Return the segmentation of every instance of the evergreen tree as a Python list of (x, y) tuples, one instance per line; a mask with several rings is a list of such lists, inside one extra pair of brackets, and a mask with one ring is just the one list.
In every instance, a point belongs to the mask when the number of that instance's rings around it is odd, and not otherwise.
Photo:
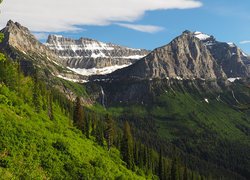
[(179, 180), (179, 172), (177, 158), (175, 158), (172, 160), (171, 169), (171, 180)]
[(139, 163), (139, 143), (135, 142), (134, 145), (134, 161), (135, 165), (137, 165), (138, 167)]
[(143, 168), (144, 162), (144, 149), (142, 144), (140, 142), (139, 149), (139, 167), (142, 168)]
[(143, 164), (146, 170), (147, 168), (148, 170), (148, 153), (147, 148), (148, 147), (144, 146), (143, 151)]
[(53, 100), (53, 98), (51, 93), (49, 93), (48, 96), (48, 101), (47, 99), (48, 106), (47, 104), (48, 112), (48, 118), (49, 116), (50, 120), (53, 120), (54, 119), (53, 110), (53, 104), (52, 106), (53, 102), (52, 98)]
[(85, 120), (86, 118), (86, 123), (85, 134), (87, 138), (90, 138), (90, 128), (91, 120), (89, 115), (88, 113), (86, 117)]
[(74, 109), (73, 118), (73, 122), (75, 126), (84, 132), (84, 122), (83, 109), (81, 105), (81, 101), (80, 97), (77, 97), (75, 101)]
[(103, 123), (102, 122), (98, 124), (96, 131), (96, 140), (99, 145), (102, 146), (104, 145), (104, 136), (103, 127)]
[(158, 175), (160, 180), (163, 180), (164, 178), (164, 173), (163, 160), (162, 153), (162, 149), (160, 149), (159, 161), (158, 170)]
[(38, 80), (38, 76), (37, 72), (35, 72), (34, 77), (33, 93), (33, 104), (35, 108), (35, 110), (38, 114), (40, 112), (41, 108), (40, 99), (39, 84)]
[(107, 127), (105, 131), (105, 138), (107, 143), (108, 149), (109, 151), (112, 145), (113, 145), (114, 139), (114, 122), (112, 118), (111, 119), (110, 115), (107, 114), (105, 119), (107, 123)]
[(185, 166), (183, 176), (183, 180), (188, 180), (188, 172), (186, 164)]
[(92, 114), (91, 117), (92, 117), (91, 130), (91, 134), (92, 136), (96, 137), (97, 122), (97, 118), (96, 114)]
[(164, 180), (169, 179), (170, 171), (168, 164), (166, 159), (164, 157), (163, 161), (164, 167)]
[(129, 123), (126, 121), (124, 124), (124, 129), (122, 141), (121, 146), (121, 152), (123, 160), (127, 163), (127, 167), (130, 169), (132, 169), (134, 167), (133, 154), (133, 139)]

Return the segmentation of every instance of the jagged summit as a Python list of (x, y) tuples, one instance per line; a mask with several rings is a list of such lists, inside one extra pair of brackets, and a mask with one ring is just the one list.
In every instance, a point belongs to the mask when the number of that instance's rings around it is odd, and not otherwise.
[(198, 78), (203, 79), (211, 79), (224, 78), (225, 75), (221, 68), (214, 60), (209, 50), (203, 44), (200, 40), (194, 36), (194, 34), (189, 31), (185, 31), (182, 34), (173, 40), (168, 44), (162, 47), (158, 48), (153, 51), (147, 56), (133, 65), (123, 70), (114, 73), (114, 75), (130, 77), (142, 79), (165, 78), (188, 79), (194, 79)]
[(205, 79), (210, 80), (243, 77), (247, 77), (250, 75), (249, 64), (249, 60), (244, 54), (236, 45), (217, 41), (214, 37), (197, 31), (193, 32), (186, 30), (179, 36), (174, 39), (168, 44), (159, 48), (157, 48), (148, 55), (131, 66), (113, 73), (112, 75), (112, 79), (129, 78), (145, 79), (162, 78), (191, 79)]
[[(109, 73), (117, 69), (125, 67), (132, 64), (149, 53), (149, 51), (142, 49), (135, 49), (121, 46), (110, 43), (106, 43), (91, 39), (87, 38), (74, 39), (56, 35), (49, 35), (47, 42), (45, 45), (57, 54), (65, 63), (68, 67), (81, 74), (87, 75), (98, 74), (104, 74)], [(107, 71), (104, 69), (106, 67)]]
[(9, 20), (6, 25), (6, 27), (11, 28), (16, 28), (27, 31), (29, 32), (28, 28), (27, 28), (23, 26), (19, 23), (18, 22), (14, 22), (11, 20)]
[(4, 34), (4, 40), (0, 45), (1, 49), (13, 59), (19, 59), (21, 67), (24, 72), (31, 73), (36, 69), (40, 69), (45, 75), (43, 76), (57, 76), (66, 79), (71, 79), (75, 78), (79, 81), (81, 81), (80, 76), (75, 74), (74, 72), (66, 68), (60, 58), (52, 51), (47, 47), (38, 41), (35, 37), (29, 30), (29, 29), (16, 22), (15, 23), (11, 20), (9, 20), (5, 28), (0, 31)]

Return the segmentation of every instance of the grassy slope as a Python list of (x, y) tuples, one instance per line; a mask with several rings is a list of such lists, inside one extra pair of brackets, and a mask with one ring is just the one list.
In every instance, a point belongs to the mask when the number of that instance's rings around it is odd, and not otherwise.
[(120, 158), (119, 152), (114, 148), (109, 152), (92, 141), (83, 137), (80, 131), (72, 127), (70, 120), (62, 113), (58, 105), (53, 104), (55, 120), (49, 120), (46, 112), (35, 113), (32, 107), (24, 103), (22, 99), (18, 97), (16, 93), (1, 85), (0, 89), (0, 170), (1, 178), (6, 179), (20, 178), (37, 179), (43, 179), (47, 178), (58, 179), (76, 179), (83, 178), (96, 179), (100, 178), (113, 179), (117, 178), (132, 179), (143, 179), (126, 168)]

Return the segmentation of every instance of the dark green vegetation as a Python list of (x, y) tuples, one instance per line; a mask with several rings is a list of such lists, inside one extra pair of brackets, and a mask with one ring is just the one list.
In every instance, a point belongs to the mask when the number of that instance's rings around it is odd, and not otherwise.
[[(14, 179), (18, 178), (25, 179), (128, 179), (158, 179), (157, 175), (161, 171), (161, 179), (171, 178), (176, 179), (187, 176), (197, 178), (203, 177), (199, 173), (186, 168), (184, 163), (177, 158), (172, 161), (171, 159), (158, 154), (157, 151), (142, 143), (134, 139), (129, 123), (122, 119), (113, 118), (103, 107), (101, 112), (97, 111), (99, 105), (87, 108), (83, 107), (81, 102), (86, 96), (86, 91), (80, 85), (57, 79), (51, 79), (55, 82), (59, 81), (65, 86), (80, 96), (74, 103), (68, 100), (65, 95), (56, 88), (51, 87), (49, 82), (44, 82), (44, 77), (40, 79), (39, 71), (34, 67), (31, 72), (24, 74), (20, 65), (20, 61), (15, 61), (12, 59), (7, 59), (1, 54), (0, 70), (0, 174), (2, 179)], [(115, 121), (125, 123), (124, 127)]]
[[(12, 47), (3, 50), (7, 58), (0, 54), (0, 177), (4, 179), (141, 179), (168, 179), (172, 180), (187, 179), (248, 179), (250, 175), (250, 140), (250, 97), (249, 80), (235, 82), (231, 86), (213, 81), (193, 80), (152, 80), (108, 82), (91, 83), (86, 86), (56, 78), (52, 75), (54, 71), (65, 71), (62, 67), (52, 65), (45, 56), (34, 54), (26, 55)], [(99, 104), (91, 105), (98, 97), (107, 110)], [(103, 88), (105, 93), (100, 93)]]
[(184, 161), (188, 168), (199, 172), (207, 177), (231, 179), (248, 179), (250, 176), (250, 161), (249, 157), (250, 153), (250, 95), (249, 80), (243, 81), (236, 81), (231, 87), (226, 87), (221, 91), (199, 91), (195, 88), (178, 83), (158, 89), (154, 86), (152, 101), (143, 105), (139, 103), (126, 104), (118, 103), (114, 106), (111, 106), (108, 110), (119, 119), (128, 119), (133, 128), (134, 136), (145, 144), (159, 152), (161, 146), (162, 154), (168, 157), (173, 158), (176, 153), (182, 163)]
[(98, 146), (94, 139), (87, 139), (80, 131), (73, 127), (71, 117), (70, 110), (63, 105), (67, 100), (58, 92), (43, 88), (44, 84), (29, 77), (24, 77), (18, 70), (17, 65), (6, 60), (5, 62), (1, 61), (0, 66), (0, 130), (1, 137), (0, 142), (0, 170), (1, 178), (6, 179), (21, 178), (42, 179), (46, 178), (59, 179), (68, 179), (105, 178), (112, 179), (116, 178), (129, 177), (133, 179), (138, 179), (142, 178), (126, 168), (125, 164), (120, 158), (120, 154), (118, 150), (112, 147), (108, 152), (105, 147)]

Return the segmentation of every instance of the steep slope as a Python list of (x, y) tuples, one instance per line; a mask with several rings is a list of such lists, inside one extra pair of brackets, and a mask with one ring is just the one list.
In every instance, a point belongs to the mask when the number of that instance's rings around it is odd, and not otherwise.
[(47, 47), (41, 43), (34, 37), (29, 30), (18, 23), (14, 23), (11, 19), (7, 24), (5, 28), (0, 31), (0, 32), (4, 34), (4, 39), (0, 46), (3, 52), (9, 57), (15, 60), (19, 61), (20, 65), (24, 72), (30, 74), (34, 73), (35, 69), (39, 71), (44, 77), (53, 76), (64, 78), (69, 80), (82, 81), (81, 78), (85, 78), (80, 76), (66, 68), (62, 65), (59, 57)]
[(226, 75), (230, 78), (241, 77), (245, 77), (250, 75), (249, 66), (250, 61), (248, 59), (246, 54), (233, 43), (229, 43), (221, 42), (218, 41), (212, 36), (207, 35), (200, 32), (194, 32), (194, 36), (200, 39), (203, 43), (209, 50), (216, 61), (222, 68)]
[(167, 45), (156, 49), (133, 65), (127, 68), (115, 72), (107, 79), (126, 79), (130, 78), (141, 79), (167, 78), (184, 79), (204, 79), (209, 80), (224, 79), (234, 77), (249, 77), (249, 66), (248, 68), (249, 61), (244, 53), (234, 45), (226, 43), (222, 43), (218, 42), (211, 36), (197, 32), (184, 31), (180, 36), (176, 38)]
[[(72, 122), (65, 112), (67, 110), (58, 104), (58, 99), (52, 102), (53, 115), (53, 119), (49, 118), (46, 108), (37, 113), (32, 102), (32, 83), (29, 78), (25, 78), (23, 86), (18, 90), (23, 92), (21, 95), (0, 83), (0, 133), (1, 137), (0, 142), (0, 169), (1, 179), (89, 179), (113, 179), (126, 177), (132, 179), (145, 179), (144, 177), (136, 175), (135, 173), (127, 169), (120, 157), (120, 153), (117, 149), (113, 148), (108, 152), (105, 148), (98, 145), (92, 140), (86, 138), (81, 131), (72, 126)], [(47, 96), (40, 96), (45, 104), (42, 106), (47, 106)]]
[(130, 77), (142, 79), (163, 78), (191, 79), (197, 79), (195, 78), (205, 79), (209, 79), (226, 78), (225, 74), (221, 68), (216, 62), (209, 51), (198, 38), (194, 37), (189, 31), (185, 31), (182, 35), (176, 38), (167, 45), (156, 49), (150, 53), (150, 54), (133, 65), (123, 70), (113, 73), (114, 77), (118, 76), (122, 77)]
[(86, 75), (99, 74), (106, 74), (118, 69), (125, 67), (132, 64), (137, 60), (147, 55), (149, 52), (145, 50), (141, 49), (134, 49), (120, 46), (109, 43), (105, 43), (90, 39), (85, 38), (81, 38), (77, 40), (66, 38), (62, 36), (54, 35), (49, 35), (47, 42), (45, 45), (55, 52), (62, 60), (63, 65), (68, 67), (80, 74)]
[[(100, 100), (110, 112), (123, 119), (129, 119), (133, 126), (138, 139), (156, 149), (160, 147), (165, 150), (165, 154), (171, 156), (172, 148), (184, 161), (188, 162), (188, 166), (203, 172), (207, 172), (218, 175), (223, 179), (248, 179), (250, 174), (249, 167), (250, 161), (246, 157), (250, 150), (249, 134), (250, 126), (250, 121), (249, 117), (250, 107), (249, 75), (247, 64), (248, 61), (241, 50), (231, 44), (217, 42), (213, 37), (199, 32), (194, 32), (186, 31), (167, 45), (156, 49), (148, 55), (130, 66), (105, 76), (95, 76), (91, 82), (87, 84), (87, 90), (95, 99), (101, 88), (102, 92), (97, 100)], [(233, 83), (226, 80), (231, 77), (242, 77)], [(214, 52), (218, 45), (218, 52)]]
[[(166, 155), (171, 156), (171, 148), (175, 149), (176, 153), (182, 154), (180, 158), (188, 162), (188, 166), (203, 172), (207, 172), (218, 175), (227, 179), (241, 179), (240, 177), (234, 177), (233, 174), (236, 173), (240, 176), (245, 176), (242, 179), (247, 179), (250, 174), (249, 168), (250, 162), (246, 157), (250, 150), (249, 134), (250, 130), (250, 90), (249, 88), (250, 82), (236, 81), (229, 86), (221, 87), (220, 91), (214, 90), (214, 82), (209, 82), (201, 80), (191, 81), (193, 80), (171, 80), (153, 79), (155, 80), (96, 82), (96, 84), (101, 86), (103, 90), (105, 108), (113, 114), (122, 119), (129, 119), (134, 128), (136, 138), (156, 149), (160, 147), (165, 150)], [(93, 93), (93, 87), (89, 92)]]

